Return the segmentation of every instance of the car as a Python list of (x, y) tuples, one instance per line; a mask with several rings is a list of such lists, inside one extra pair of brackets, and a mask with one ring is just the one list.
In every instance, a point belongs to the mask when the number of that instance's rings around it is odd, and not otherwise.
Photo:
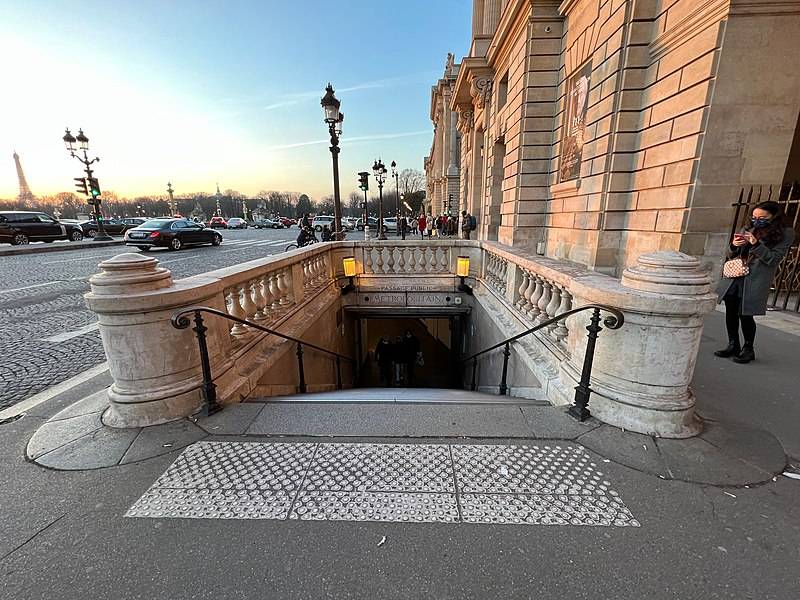
[(254, 222), (254, 227), (261, 229), (266, 228), (278, 229), (285, 227), (280, 221), (274, 220), (268, 218), (264, 218)]
[(227, 221), (223, 217), (219, 216), (214, 216), (208, 221), (207, 227), (212, 229), (219, 228), (228, 229)]
[(227, 221), (227, 229), (246, 229), (248, 225), (244, 219), (235, 217), (231, 218)]
[(41, 241), (49, 243), (55, 240), (81, 241), (84, 237), (82, 227), (77, 223), (69, 223), (61, 222), (46, 213), (30, 211), (0, 211), (0, 243), (9, 243), (13, 245), (23, 245), (33, 241)]
[(290, 218), (286, 217), (278, 217), (277, 221), (278, 220), (287, 228), (291, 227), (293, 225), (297, 224), (297, 220), (295, 219)]
[(143, 223), (148, 219), (137, 217), (132, 218), (123, 218), (122, 221), (131, 228), (135, 227)]
[[(110, 235), (122, 235), (126, 230), (135, 226), (136, 225), (126, 224), (124, 220), (118, 219), (104, 219), (103, 223), (106, 233)], [(93, 238), (97, 235), (99, 227), (97, 221), (93, 219), (81, 221), (80, 224), (84, 232), (85, 237)]]
[[(378, 222), (377, 218), (369, 217), (368, 222), (369, 228), (377, 230)], [(356, 223), (356, 228), (360, 231), (364, 231), (364, 226), (363, 219), (359, 218)]]
[(383, 220), (384, 232), (391, 231), (397, 232), (398, 227), (398, 219), (395, 217), (384, 217)]
[(342, 226), (347, 229), (353, 231), (356, 227), (357, 219), (354, 217), (342, 217)]
[(313, 229), (318, 232), (322, 231), (324, 226), (328, 225), (329, 229), (334, 230), (334, 217), (325, 215), (319, 215), (315, 216), (311, 224)]
[(208, 244), (219, 246), (222, 242), (222, 235), (214, 230), (184, 219), (168, 218), (160, 218), (158, 219), (150, 219), (137, 227), (129, 230), (125, 234), (125, 243), (129, 246), (135, 246), (144, 251), (148, 251), (154, 247), (164, 247), (174, 251), (190, 245)]

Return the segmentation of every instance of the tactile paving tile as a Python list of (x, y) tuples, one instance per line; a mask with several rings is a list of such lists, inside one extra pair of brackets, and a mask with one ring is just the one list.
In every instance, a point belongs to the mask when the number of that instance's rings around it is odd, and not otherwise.
[(602, 473), (595, 469), (596, 465), (582, 447), (569, 445), (544, 446), (540, 445), (453, 445), (452, 450), (459, 491), (463, 493), (475, 492), (586, 495), (606, 495), (610, 489), (610, 483), (602, 478)]
[(460, 520), (455, 495), (438, 493), (374, 492), (312, 492), (300, 492), (289, 518), (304, 520), (378, 521), (389, 522), (437, 522), (454, 523)]
[(274, 519), (415, 522), (640, 526), (581, 445), (500, 445), (284, 443), (226, 442), (199, 442), (188, 447), (127, 513), (126, 517)]
[(463, 521), (471, 523), (606, 526), (640, 526), (627, 508), (613, 492), (608, 496), (565, 495), (491, 494), (462, 494), (460, 498)]
[(166, 488), (193, 488), (255, 490), (297, 490), (315, 450), (315, 444), (300, 443), (296, 444), (286, 443), (264, 444), (241, 442), (199, 442), (189, 446), (155, 483), (153, 487)]
[(455, 492), (448, 445), (388, 444), (320, 444), (313, 464), (309, 470), (303, 488), (305, 490), (352, 491)]
[(124, 516), (129, 517), (236, 519), (286, 519), (295, 494), (282, 491), (258, 490), (184, 489), (150, 488)]

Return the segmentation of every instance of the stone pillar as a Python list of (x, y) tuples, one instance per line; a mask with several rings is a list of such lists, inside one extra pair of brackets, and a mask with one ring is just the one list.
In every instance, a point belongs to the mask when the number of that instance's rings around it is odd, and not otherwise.
[(502, 5), (502, 0), (485, 0), (484, 5), (483, 24), (483, 34), (487, 36), (493, 36), (499, 23)]
[[(596, 303), (617, 307), (624, 313), (625, 323), (619, 330), (603, 329), (599, 335), (592, 373), (590, 407), (593, 416), (606, 423), (633, 431), (668, 438), (685, 438), (698, 434), (703, 426), (694, 413), (695, 399), (689, 387), (695, 367), (705, 315), (714, 309), (718, 297), (710, 291), (711, 279), (709, 273), (701, 269), (699, 259), (674, 251), (662, 251), (640, 256), (636, 265), (625, 270), (621, 284), (590, 288), (575, 280), (574, 306)], [(571, 360), (566, 370), (573, 381), (564, 383), (570, 387), (579, 379), (586, 346), (586, 328), (589, 313), (582, 313), (568, 319)]]
[[(108, 391), (110, 407), (102, 419), (106, 425), (124, 428), (159, 424), (190, 415), (201, 407), (199, 385), (201, 381), (198, 346), (194, 332), (190, 329), (179, 330), (171, 327), (170, 317), (178, 308), (198, 304), (225, 310), (224, 300), (214, 302), (215, 292), (222, 291), (215, 285), (207, 285), (218, 281), (197, 278), (190, 284), (181, 282), (174, 284), (169, 270), (159, 266), (156, 258), (125, 252), (99, 264), (102, 272), (90, 278), (91, 291), (84, 296), (87, 306), (98, 315), (99, 328), (114, 383)], [(213, 360), (221, 355), (220, 340), (227, 331), (218, 331), (220, 324), (208, 319), (210, 352)]]
[(483, 29), (483, 10), (484, 0), (473, 0), (472, 34), (473, 38), (482, 35)]

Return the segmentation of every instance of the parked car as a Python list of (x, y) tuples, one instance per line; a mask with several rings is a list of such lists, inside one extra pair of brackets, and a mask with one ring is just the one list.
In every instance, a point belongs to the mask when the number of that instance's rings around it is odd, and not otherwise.
[(0, 243), (9, 243), (13, 245), (23, 245), (33, 241), (51, 242), (57, 240), (81, 241), (84, 236), (80, 224), (60, 222), (51, 216), (41, 212), (23, 211), (0, 211)]
[(147, 251), (153, 247), (165, 247), (171, 250), (179, 250), (184, 246), (204, 244), (210, 244), (218, 247), (222, 242), (221, 234), (201, 225), (184, 219), (163, 218), (161, 219), (150, 219), (138, 227), (128, 230), (125, 235), (126, 245), (138, 247), (141, 251)]
[[(122, 219), (105, 219), (103, 222), (104, 228), (107, 234), (112, 235), (122, 235), (128, 229), (135, 227), (136, 225), (127, 224)], [(93, 219), (80, 222), (80, 224), (83, 230), (85, 237), (93, 238), (97, 235), (99, 227), (97, 221)]]
[(208, 222), (207, 227), (213, 229), (220, 228), (227, 229), (228, 225), (226, 220), (220, 216), (213, 216)]
[(121, 220), (131, 228), (135, 227), (143, 223), (148, 219), (137, 217), (133, 218), (125, 218)]
[(244, 219), (235, 217), (231, 218), (227, 221), (227, 229), (246, 229), (248, 225)]
[(344, 228), (353, 231), (356, 227), (357, 219), (354, 217), (342, 217), (342, 225)]
[(315, 216), (312, 222), (312, 227), (315, 231), (320, 232), (326, 224), (330, 228), (328, 229), (334, 230), (334, 216), (319, 215)]
[(261, 229), (268, 228), (277, 229), (284, 228), (284, 225), (279, 221), (266, 218), (255, 221), (254, 227)]
[[(378, 222), (377, 218), (369, 217), (368, 219), (368, 223), (371, 230), (377, 230)], [(364, 226), (363, 219), (359, 218), (356, 223), (356, 228), (360, 231), (364, 231)]]

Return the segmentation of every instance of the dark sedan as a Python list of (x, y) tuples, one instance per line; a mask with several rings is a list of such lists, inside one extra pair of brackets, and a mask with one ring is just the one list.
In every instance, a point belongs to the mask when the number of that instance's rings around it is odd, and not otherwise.
[(223, 240), (221, 234), (196, 223), (183, 219), (165, 218), (147, 220), (141, 225), (129, 230), (125, 234), (126, 245), (138, 247), (141, 251), (147, 251), (153, 247), (165, 247), (171, 250), (179, 250), (185, 246), (204, 244), (210, 244), (214, 246), (219, 246)]
[(10, 243), (14, 245), (24, 245), (34, 241), (42, 241), (48, 243), (58, 240), (80, 241), (84, 238), (82, 228), (77, 223), (59, 222), (51, 216), (44, 213), (29, 211), (0, 211), (0, 243)]
[[(122, 235), (129, 229), (135, 226), (120, 219), (105, 219), (103, 222), (105, 232), (110, 235)], [(94, 238), (98, 232), (98, 224), (95, 219), (80, 222), (80, 224), (86, 237)]]

